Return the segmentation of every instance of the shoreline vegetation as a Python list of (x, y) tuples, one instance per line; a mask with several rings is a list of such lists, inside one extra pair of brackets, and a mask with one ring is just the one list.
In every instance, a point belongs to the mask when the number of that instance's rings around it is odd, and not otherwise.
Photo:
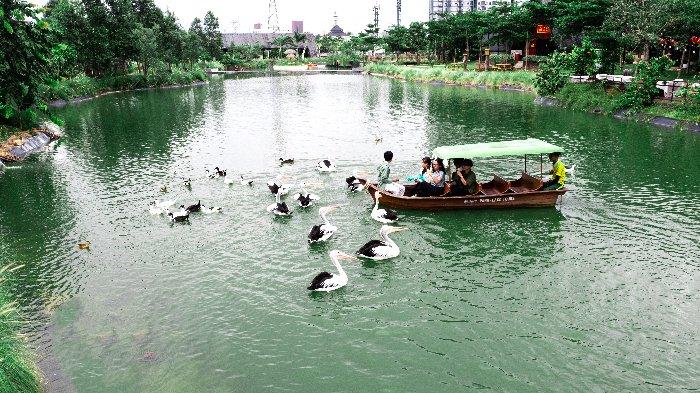
[[(550, 97), (543, 97), (547, 106), (555, 106), (575, 111), (615, 116), (616, 118), (636, 120), (665, 128), (673, 128), (678, 127), (700, 132), (700, 116), (680, 99), (673, 101), (659, 100), (637, 112), (619, 109), (617, 103), (620, 92), (614, 89), (606, 89), (602, 83), (582, 84), (568, 83)], [(363, 70), (370, 75), (383, 76), (395, 79), (423, 83), (443, 83), (447, 85), (513, 90), (537, 94), (535, 83), (537, 76), (535, 71), (479, 71), (456, 69), (449, 69), (444, 66), (413, 66), (384, 63), (368, 63)]]
[(33, 354), (28, 347), (24, 338), (18, 333), (21, 317), (4, 286), (8, 275), (22, 266), (5, 266), (0, 271), (0, 393), (12, 393), (16, 392), (31, 393), (37, 393), (42, 391), (40, 373)]

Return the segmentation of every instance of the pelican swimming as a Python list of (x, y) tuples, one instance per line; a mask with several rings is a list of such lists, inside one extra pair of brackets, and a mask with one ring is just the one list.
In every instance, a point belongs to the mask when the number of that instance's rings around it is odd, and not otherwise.
[(319, 273), (312, 281), (310, 285), (307, 288), (308, 290), (322, 292), (329, 292), (340, 288), (344, 286), (348, 283), (348, 279), (347, 275), (338, 261), (342, 259), (347, 260), (356, 258), (350, 255), (344, 253), (338, 250), (334, 250), (330, 252), (330, 257), (338, 272), (337, 274), (326, 272)]
[(167, 214), (172, 222), (181, 222), (188, 221), (190, 212), (186, 210), (181, 210), (181, 211), (173, 213), (174, 212), (168, 212)]
[(397, 222), (398, 218), (397, 213), (389, 209), (379, 209), (379, 199), (381, 195), (378, 191), (375, 194), (375, 204), (373, 209), (371, 213), (371, 218), (379, 222), (386, 224)]
[(281, 201), (281, 188), (276, 195), (276, 203), (272, 204), (267, 207), (267, 211), (274, 214), (278, 216), (288, 216), (292, 214), (292, 211), (288, 207), (286, 203)]
[(154, 200), (153, 202), (149, 203), (149, 213), (153, 215), (158, 215), (163, 214), (164, 210), (164, 209), (157, 206)]
[(316, 169), (320, 172), (332, 172), (336, 171), (336, 168), (334, 163), (327, 159), (324, 159), (317, 164)]
[(330, 223), (325, 215), (340, 207), (339, 205), (333, 205), (320, 208), (319, 213), (323, 220), (323, 224), (314, 225), (311, 229), (308, 235), (308, 242), (311, 243), (319, 242), (328, 240), (338, 229), (338, 228)]
[(289, 191), (289, 189), (285, 186), (281, 184), (279, 184), (274, 181), (269, 181), (268, 180), (267, 185), (271, 193), (275, 195), (286, 195)]
[(345, 179), (348, 189), (352, 192), (356, 192), (362, 188), (362, 185), (360, 181), (354, 175)]
[(298, 201), (299, 206), (304, 208), (309, 207), (313, 205), (313, 201), (317, 201), (321, 198), (317, 195), (308, 193), (305, 188), (305, 183), (302, 183), (302, 192), (294, 195), (293, 199)]
[(383, 225), (379, 232), (382, 240), (371, 240), (363, 246), (357, 251), (357, 255), (368, 259), (381, 260), (393, 258), (399, 255), (400, 250), (396, 243), (387, 236), (391, 233), (409, 229), (408, 228)]
[(176, 202), (176, 200), (162, 200), (156, 199), (149, 204), (151, 205), (161, 209), (166, 209), (173, 206)]

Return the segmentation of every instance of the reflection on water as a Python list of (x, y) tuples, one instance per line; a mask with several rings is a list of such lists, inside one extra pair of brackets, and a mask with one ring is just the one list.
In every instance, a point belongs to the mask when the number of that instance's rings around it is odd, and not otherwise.
[[(53, 350), (78, 391), (236, 391), (301, 390), (321, 381), (339, 390), (454, 391), (465, 387), (504, 390), (597, 390), (696, 389), (698, 318), (698, 223), (700, 140), (697, 135), (661, 131), (604, 118), (533, 106), (529, 95), (403, 83), (360, 76), (321, 75), (284, 77), (216, 79), (204, 87), (113, 95), (62, 110), (68, 132), (55, 148), (0, 176), (0, 259), (26, 265), (10, 283), (35, 328), (53, 323)], [(334, 247), (350, 253), (378, 235), (379, 224), (370, 219), (371, 201), (364, 193), (346, 194), (343, 178), (354, 169), (373, 171), (387, 148), (395, 151), (394, 174), (412, 175), (421, 157), (438, 145), (525, 138), (543, 138), (566, 148), (565, 162), (578, 164), (571, 189), (559, 207), (549, 209), (401, 214), (401, 224), (412, 230), (392, 235), (401, 248), (401, 257), (378, 263), (344, 261), (350, 280), (347, 287), (329, 294), (310, 294), (304, 288), (317, 272), (334, 269), (327, 255)], [(274, 219), (264, 209), (273, 199), (263, 183), (278, 176), (295, 185), (305, 180), (324, 203), (343, 205), (329, 217), (340, 229), (329, 244), (307, 245), (307, 229), (321, 220), (316, 209), (296, 210), (290, 219)], [(190, 225), (174, 225), (148, 214), (146, 202), (154, 198), (178, 198), (178, 202), (222, 205), (225, 214), (193, 216)], [(521, 159), (478, 160), (475, 168), (481, 181), (496, 172), (515, 179), (524, 166)], [(253, 188), (206, 179), (204, 169), (218, 166), (256, 181)], [(340, 172), (321, 176), (312, 169), (322, 158), (336, 159)], [(278, 157), (295, 157), (294, 166), (278, 167)], [(77, 250), (77, 241), (91, 240), (92, 251)], [(180, 185), (188, 176), (194, 181), (191, 192)], [(539, 173), (539, 162), (534, 156), (527, 168)]]

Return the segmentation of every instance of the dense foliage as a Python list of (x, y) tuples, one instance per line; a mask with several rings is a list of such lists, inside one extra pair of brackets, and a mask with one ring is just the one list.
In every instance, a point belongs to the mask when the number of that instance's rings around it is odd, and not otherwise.
[(659, 95), (660, 90), (656, 88), (656, 84), (671, 65), (671, 60), (667, 57), (663, 56), (661, 57), (642, 62), (638, 65), (636, 77), (634, 83), (628, 84), (626, 89), (620, 97), (618, 106), (621, 108), (631, 108), (635, 110), (640, 110), (644, 107), (652, 104), (655, 97)]

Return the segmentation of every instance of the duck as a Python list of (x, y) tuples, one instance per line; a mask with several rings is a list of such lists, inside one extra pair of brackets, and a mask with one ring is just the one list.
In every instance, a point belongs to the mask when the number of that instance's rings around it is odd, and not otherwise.
[(328, 159), (324, 159), (317, 164), (316, 169), (320, 172), (332, 172), (336, 171), (336, 167), (334, 163)]
[(279, 184), (274, 181), (269, 181), (268, 180), (267, 185), (271, 193), (275, 195), (279, 194), (281, 196), (286, 195), (289, 191), (287, 187), (281, 184)]
[(374, 260), (383, 260), (393, 258), (398, 256), (400, 252), (399, 248), (393, 240), (387, 236), (391, 233), (407, 230), (409, 228), (401, 227), (396, 227), (387, 225), (383, 225), (380, 230), (379, 233), (382, 240), (372, 240), (368, 242), (359, 249), (356, 254), (361, 257)]
[(382, 142), (383, 138), (381, 136), (377, 135), (375, 135), (374, 138), (375, 144), (378, 144)]
[(294, 195), (293, 199), (298, 201), (299, 206), (304, 208), (309, 207), (313, 205), (313, 201), (316, 201), (320, 199), (320, 197), (314, 194), (311, 194), (305, 191), (305, 183), (302, 183), (302, 189), (301, 193), (298, 193)]
[(325, 271), (320, 273), (314, 277), (307, 289), (311, 291), (322, 292), (329, 292), (346, 286), (348, 282), (348, 277), (339, 262), (339, 260), (358, 259), (353, 256), (349, 255), (338, 250), (334, 250), (329, 253), (332, 262), (338, 271), (338, 274), (330, 273)]
[(221, 170), (218, 166), (214, 168), (214, 171), (210, 172), (207, 168), (206, 171), (209, 175), (207, 176), (211, 179), (215, 179), (220, 177), (224, 177), (226, 176), (226, 172), (225, 170)]
[(170, 212), (170, 210), (167, 214), (173, 223), (178, 222), (182, 222), (189, 221), (189, 216), (190, 212), (186, 210), (182, 210), (178, 212)]
[(288, 207), (286, 203), (281, 201), (281, 188), (276, 195), (276, 203), (272, 204), (267, 207), (267, 211), (274, 214), (278, 216), (289, 216), (293, 213)]
[(160, 192), (163, 193), (167, 193), (168, 191), (168, 190), (167, 186), (163, 186), (160, 188)]
[(89, 241), (84, 241), (86, 242), (82, 242), (78, 243), (78, 248), (84, 250), (86, 249), (89, 250), (91, 246), (91, 242)]
[(183, 186), (186, 188), (191, 189), (192, 187), (191, 179), (190, 178), (183, 180)]
[(279, 158), (280, 166), (287, 164), (290, 165), (294, 164), (294, 158), (290, 158), (286, 159), (282, 158)]
[(252, 186), (253, 184), (253, 180), (246, 180), (241, 174), (240, 177), (240, 183), (241, 185), (245, 185)]
[(339, 228), (330, 223), (325, 215), (340, 207), (339, 205), (333, 205), (320, 208), (319, 213), (323, 221), (323, 224), (314, 225), (311, 229), (308, 235), (308, 243), (313, 243), (325, 241), (329, 239)]
[(201, 212), (206, 213), (204, 214), (223, 213), (223, 208), (221, 207), (212, 207), (202, 206)]
[(190, 205), (186, 209), (184, 205), (181, 205), (180, 208), (187, 211), (188, 213), (199, 212), (200, 212), (202, 207), (201, 203), (201, 199), (197, 204)]
[(377, 191), (375, 194), (375, 204), (373, 209), (371, 213), (371, 218), (377, 221), (385, 224), (394, 223), (398, 220), (397, 213), (389, 209), (379, 209), (379, 200), (382, 195)]
[(353, 175), (345, 179), (348, 188), (350, 192), (356, 192), (363, 188), (362, 184), (357, 177)]

